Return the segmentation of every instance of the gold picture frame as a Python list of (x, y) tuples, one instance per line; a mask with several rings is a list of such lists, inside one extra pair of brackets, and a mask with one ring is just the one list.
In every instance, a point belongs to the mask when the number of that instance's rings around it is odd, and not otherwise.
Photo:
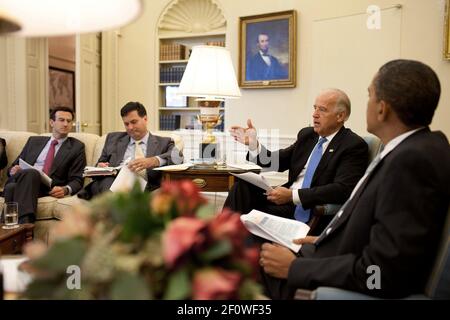
[(240, 17), (239, 32), (239, 85), (243, 88), (269, 88), (292, 87), (296, 87), (296, 76), (297, 40), (296, 33), (297, 29), (296, 20), (296, 10), (285, 11), (251, 16)]
[(444, 54), (444, 59), (450, 60), (450, 0), (446, 0), (445, 16), (444, 31), (444, 51), (443, 56)]

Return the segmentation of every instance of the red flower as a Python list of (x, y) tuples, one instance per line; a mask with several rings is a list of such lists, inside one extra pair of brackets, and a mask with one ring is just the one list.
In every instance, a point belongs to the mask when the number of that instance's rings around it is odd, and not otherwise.
[(192, 181), (188, 180), (178, 180), (180, 181), (163, 182), (159, 192), (165, 194), (169, 194), (173, 198), (176, 203), (179, 214), (183, 216), (191, 216), (195, 215), (195, 211), (203, 204), (207, 203), (207, 201), (200, 193), (199, 189)]
[(218, 240), (229, 239), (232, 243), (234, 248), (241, 248), (245, 239), (249, 234), (247, 230), (243, 224), (240, 219), (240, 214), (233, 212), (228, 209), (224, 209), (223, 211), (214, 217), (209, 224), (209, 230), (213, 239)]
[(241, 279), (241, 276), (238, 272), (226, 271), (222, 269), (203, 269), (195, 273), (193, 281), (193, 299), (196, 300), (228, 299), (235, 299), (239, 296), (237, 293)]
[(164, 260), (167, 266), (172, 267), (191, 249), (204, 243), (205, 237), (201, 231), (206, 227), (206, 222), (197, 218), (187, 217), (179, 217), (171, 222), (164, 233), (162, 240)]

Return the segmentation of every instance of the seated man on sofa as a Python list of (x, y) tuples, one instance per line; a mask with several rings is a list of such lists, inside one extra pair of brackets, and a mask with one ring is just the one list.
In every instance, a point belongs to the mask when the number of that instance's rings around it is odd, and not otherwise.
[[(121, 115), (126, 131), (127, 132), (114, 132), (108, 134), (100, 157), (97, 162), (97, 167), (118, 166), (129, 160), (128, 167), (131, 171), (139, 174), (145, 178), (147, 182), (146, 189), (151, 191), (160, 187), (161, 173), (150, 169), (175, 163), (180, 163), (183, 161), (181, 153), (174, 148), (174, 142), (171, 138), (152, 135), (147, 128), (147, 115), (145, 107), (140, 102), (128, 102), (121, 110)], [(86, 186), (78, 195), (79, 198), (87, 199), (109, 190), (115, 179), (115, 176), (105, 176), (101, 177), (95, 177), (93, 182)], [(172, 157), (178, 157), (174, 160)]]
[[(83, 170), (86, 165), (85, 147), (83, 143), (76, 139), (68, 136), (72, 128), (72, 122), (74, 118), (73, 110), (67, 107), (56, 107), (50, 111), (50, 124), (52, 131), (52, 137), (38, 136), (30, 137), (17, 159), (12, 164), (7, 173), (9, 177), (4, 189), (5, 202), (18, 202), (19, 214), (19, 223), (34, 223), (38, 197), (49, 195), (58, 198), (77, 193), (83, 187)], [(41, 182), (41, 177), (39, 171), (32, 169), (22, 169), (19, 164), (19, 158), (47, 174), (53, 180), (50, 187)]]

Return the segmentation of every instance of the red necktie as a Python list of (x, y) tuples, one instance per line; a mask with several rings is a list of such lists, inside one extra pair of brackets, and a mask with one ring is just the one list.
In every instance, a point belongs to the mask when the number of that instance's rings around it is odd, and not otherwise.
[(48, 152), (45, 159), (43, 170), (44, 173), (49, 174), (50, 170), (51, 169), (55, 153), (55, 148), (58, 143), (58, 142), (56, 139), (52, 141)]

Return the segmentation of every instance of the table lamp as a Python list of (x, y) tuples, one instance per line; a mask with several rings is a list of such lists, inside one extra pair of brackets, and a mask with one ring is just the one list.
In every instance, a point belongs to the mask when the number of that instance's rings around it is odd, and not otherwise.
[(216, 166), (216, 152), (218, 149), (216, 138), (212, 132), (213, 128), (222, 122), (221, 116), (219, 110), (220, 105), (225, 99), (232, 98), (239, 98), (241, 95), (237, 82), (229, 51), (223, 47), (202, 45), (193, 47), (191, 55), (189, 59), (179, 87), (178, 94), (184, 96), (197, 97), (197, 101), (200, 109), (200, 113), (197, 118), (202, 125), (204, 135), (199, 150), (199, 156), (201, 158), (194, 162), (198, 165), (207, 166)]
[(138, 17), (142, 9), (142, 5), (141, 0), (27, 0), (0, 0), (0, 34), (4, 34), (33, 37), (46, 36), (59, 36), (101, 31), (117, 28), (126, 24)]

